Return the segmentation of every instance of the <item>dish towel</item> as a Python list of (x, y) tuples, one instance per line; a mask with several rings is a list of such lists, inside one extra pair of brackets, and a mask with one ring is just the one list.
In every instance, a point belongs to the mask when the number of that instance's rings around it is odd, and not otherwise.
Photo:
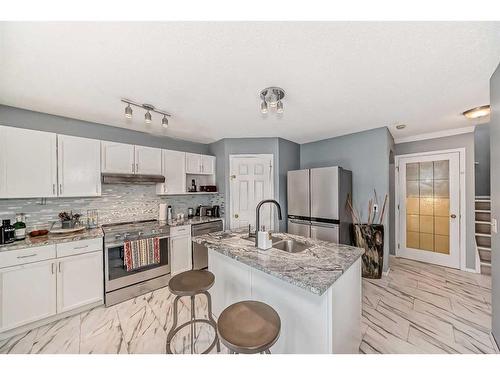
[(131, 271), (140, 268), (160, 263), (160, 257), (159, 238), (151, 238), (132, 241), (125, 241), (124, 246), (124, 261), (127, 271)]

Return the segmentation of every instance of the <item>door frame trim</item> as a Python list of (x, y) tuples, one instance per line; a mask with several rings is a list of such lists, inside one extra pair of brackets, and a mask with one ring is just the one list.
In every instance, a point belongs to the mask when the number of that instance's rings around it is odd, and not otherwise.
[(399, 168), (401, 158), (435, 155), (457, 152), (459, 153), (459, 218), (460, 222), (459, 229), (459, 260), (460, 270), (469, 271), (469, 270), (466, 266), (466, 232), (467, 228), (466, 185), (466, 148), (456, 148), (454, 149), (448, 149), (425, 152), (412, 153), (395, 155), (395, 228), (395, 243), (396, 247), (395, 252), (396, 256), (399, 256), (399, 247), (401, 234), (400, 231), (400, 211), (398, 207), (400, 203)]
[[(232, 182), (231, 175), (232, 168), (234, 159), (245, 158), (269, 158), (271, 163), (270, 189), (271, 191), (271, 199), (275, 199), (274, 182), (274, 154), (229, 154), (229, 189), (228, 200), (230, 208), (229, 211), (229, 228), (232, 228), (233, 209), (233, 205), (231, 204), (232, 196), (232, 190), (234, 186)], [(276, 227), (277, 223), (272, 209), (271, 213), (273, 221), (273, 226)]]

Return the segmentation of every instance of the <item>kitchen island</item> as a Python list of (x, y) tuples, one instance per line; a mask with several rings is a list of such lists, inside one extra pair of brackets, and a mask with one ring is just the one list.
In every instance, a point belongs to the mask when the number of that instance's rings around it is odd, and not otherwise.
[[(360, 331), (361, 309), (361, 256), (365, 251), (359, 248), (306, 238), (301, 236), (284, 233), (274, 233), (273, 248), (266, 251), (255, 248), (254, 238), (248, 238), (248, 232), (218, 232), (192, 238), (194, 242), (205, 245), (208, 249), (208, 269), (215, 274), (215, 284), (210, 291), (213, 305), (213, 313), (217, 318), (224, 308), (236, 302), (246, 300), (257, 300), (269, 304), (277, 311), (281, 319), (281, 334), (279, 340), (271, 349), (273, 353), (358, 353), (361, 336)], [(296, 243), (295, 249), (301, 252), (290, 252), (277, 248), (282, 240)]]

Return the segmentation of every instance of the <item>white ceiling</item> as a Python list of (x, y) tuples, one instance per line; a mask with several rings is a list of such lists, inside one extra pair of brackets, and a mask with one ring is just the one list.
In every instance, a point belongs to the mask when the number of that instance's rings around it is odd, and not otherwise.
[[(218, 23), (197, 22), (127, 23), (5, 23), (0, 23), (0, 103), (17, 107), (206, 143), (227, 137), (279, 136), (301, 143), (388, 125), (395, 138), (463, 127), (472, 124), (459, 114), (469, 108), (489, 103), (489, 79), (500, 60), (500, 22), (494, 22), (378, 22), (272, 22), (268, 23), (250, 22)], [(145, 127), (142, 110), (135, 109), (133, 121), (124, 119), (121, 97), (152, 104), (173, 114), (168, 131), (162, 131), (158, 114), (150, 127)], [(286, 89), (285, 112), (281, 119), (272, 113), (265, 118), (259, 112), (259, 91), (272, 84)], [(393, 130), (396, 123), (408, 124), (404, 131)]]

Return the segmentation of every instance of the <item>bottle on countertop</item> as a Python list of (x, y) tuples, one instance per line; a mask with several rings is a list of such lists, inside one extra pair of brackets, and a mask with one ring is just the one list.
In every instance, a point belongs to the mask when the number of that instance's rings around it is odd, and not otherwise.
[(197, 190), (196, 182), (195, 179), (192, 179), (191, 187), (191, 191), (194, 192), (198, 191)]
[(172, 215), (172, 206), (170, 205), (168, 205), (167, 210), (167, 222), (173, 221), (172, 220), (173, 216)]
[(18, 213), (20, 214), (16, 214), (16, 221), (13, 226), (14, 228), (14, 234), (15, 240), (24, 240), (26, 236), (26, 232), (25, 215), (22, 213)]
[(14, 234), (14, 228), (10, 223), (10, 219), (5, 219), (2, 221), (2, 225), (4, 237), (4, 244), (12, 243), (15, 239)]

